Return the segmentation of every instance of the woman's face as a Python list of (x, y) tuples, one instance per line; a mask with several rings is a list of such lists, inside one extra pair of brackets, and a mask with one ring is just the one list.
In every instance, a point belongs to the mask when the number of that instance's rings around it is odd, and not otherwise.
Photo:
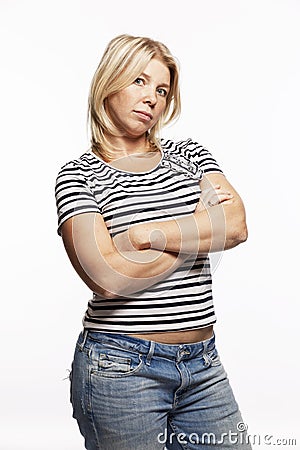
[(115, 94), (108, 97), (106, 101), (106, 111), (116, 127), (120, 130), (122, 136), (133, 137), (139, 137), (155, 125), (165, 110), (167, 96), (170, 89), (170, 73), (168, 67), (159, 59), (153, 58), (146, 67), (143, 73), (129, 86)]

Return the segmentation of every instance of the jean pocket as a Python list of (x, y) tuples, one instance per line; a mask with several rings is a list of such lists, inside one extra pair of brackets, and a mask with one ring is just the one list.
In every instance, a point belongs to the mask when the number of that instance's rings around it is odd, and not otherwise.
[(99, 359), (99, 369), (108, 372), (112, 371), (113, 372), (128, 373), (131, 369), (131, 358), (127, 358), (101, 353)]
[(102, 350), (99, 355), (98, 360), (97, 368), (93, 364), (93, 374), (97, 374), (101, 376), (108, 377), (118, 377), (127, 376), (132, 374), (139, 370), (142, 364), (143, 364), (141, 355), (137, 353), (130, 352), (118, 350), (109, 349), (105, 349), (105, 351)]

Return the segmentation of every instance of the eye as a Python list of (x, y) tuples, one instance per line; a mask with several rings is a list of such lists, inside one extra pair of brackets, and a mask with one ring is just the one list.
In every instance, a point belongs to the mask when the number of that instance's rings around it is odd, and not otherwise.
[(167, 95), (167, 93), (166, 89), (160, 88), (157, 89), (158, 94), (164, 97), (168, 96)]
[(144, 79), (140, 77), (139, 77), (133, 82), (138, 85), (143, 85), (144, 83)]

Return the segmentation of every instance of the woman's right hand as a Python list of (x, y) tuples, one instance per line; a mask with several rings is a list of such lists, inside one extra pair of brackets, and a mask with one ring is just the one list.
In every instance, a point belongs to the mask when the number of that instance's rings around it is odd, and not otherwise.
[(209, 187), (201, 192), (200, 198), (195, 210), (195, 212), (200, 212), (224, 202), (230, 203), (233, 198), (232, 194), (226, 190), (224, 190), (219, 184), (214, 186)]

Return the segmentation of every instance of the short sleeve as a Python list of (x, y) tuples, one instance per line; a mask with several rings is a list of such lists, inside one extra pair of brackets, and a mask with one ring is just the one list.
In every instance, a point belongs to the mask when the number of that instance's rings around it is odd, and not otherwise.
[(188, 155), (190, 160), (198, 165), (204, 174), (213, 173), (223, 173), (223, 172), (218, 163), (209, 150), (208, 150), (197, 142), (192, 141), (192, 139), (187, 139), (185, 150)]
[(56, 203), (58, 218), (58, 226), (57, 233), (61, 236), (61, 225), (69, 218), (82, 213), (91, 212), (100, 212), (96, 199), (91, 189), (90, 189), (88, 181), (84, 173), (75, 162), (70, 162), (61, 168), (56, 179), (55, 190)]

